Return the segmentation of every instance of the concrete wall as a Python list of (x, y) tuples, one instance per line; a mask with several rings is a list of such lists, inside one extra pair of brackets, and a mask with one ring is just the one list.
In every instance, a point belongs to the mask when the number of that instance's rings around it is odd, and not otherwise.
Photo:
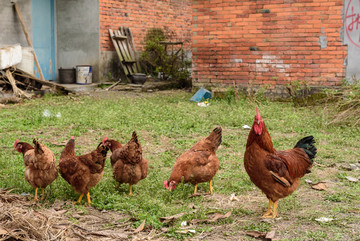
[(360, 29), (358, 25), (360, 24), (359, 16), (360, 14), (360, 2), (352, 0), (345, 0), (344, 9), (344, 43), (348, 45), (348, 54), (347, 58), (345, 62), (346, 66), (346, 78), (351, 84), (355, 81), (360, 82)]
[(56, 14), (57, 36), (57, 68), (71, 68), (77, 65), (93, 65), (93, 82), (99, 82), (99, 76), (100, 44), (99, 21), (99, 0), (56, 0), (56, 4), (55, 8)]
[[(9, 45), (19, 43), (23, 46), (28, 46), (25, 36), (23, 31), (18, 17), (10, 0), (1, 0), (0, 3), (0, 45)], [(18, 0), (17, 2), (22, 16), (24, 20), (27, 30), (31, 39), (32, 39), (32, 16), (31, 14), (32, 10), (32, 6), (31, 1), (27, 0)]]

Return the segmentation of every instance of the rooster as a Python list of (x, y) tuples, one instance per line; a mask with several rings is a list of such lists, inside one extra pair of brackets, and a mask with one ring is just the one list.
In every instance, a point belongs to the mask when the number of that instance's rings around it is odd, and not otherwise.
[(286, 197), (295, 191), (298, 187), (300, 183), (300, 178), (310, 171), (316, 154), (317, 149), (314, 145), (315, 141), (313, 136), (308, 136), (297, 142), (293, 149), (282, 151), (278, 151), (274, 149), (270, 135), (260, 114), (258, 108), (256, 108), (256, 116), (249, 134), (246, 146), (246, 150), (244, 156), (244, 166), (252, 182), (266, 195), (269, 200), (269, 204), (267, 212), (263, 216), (263, 218), (275, 218), (277, 215), (277, 208), (279, 199)]
[(148, 161), (142, 157), (142, 149), (136, 133), (134, 130), (132, 137), (128, 143), (123, 146), (118, 142), (114, 140), (110, 140), (105, 137), (103, 141), (103, 145), (108, 147), (112, 151), (111, 160), (111, 164), (113, 168), (113, 175), (118, 184), (117, 188), (123, 183), (129, 183), (129, 195), (132, 195), (132, 186), (136, 184), (141, 180), (147, 177), (148, 169)]
[(74, 188), (76, 192), (80, 193), (80, 196), (77, 202), (73, 204), (80, 203), (84, 195), (86, 194), (89, 207), (91, 204), (89, 190), (97, 184), (101, 180), (103, 176), (106, 157), (108, 149), (101, 142), (96, 149), (90, 153), (78, 156), (76, 156), (74, 150), (75, 146), (75, 142), (74, 137), (71, 137), (61, 154), (59, 161), (59, 167), (61, 176)]
[(44, 189), (49, 185), (57, 178), (58, 174), (57, 166), (55, 157), (52, 151), (44, 145), (39, 143), (35, 138), (33, 141), (34, 147), (29, 144), (25, 142), (21, 142), (17, 139), (14, 144), (15, 149), (19, 152), (23, 154), (24, 163), (25, 165), (25, 178), (28, 183), (35, 189), (35, 201), (38, 201), (38, 187), (42, 188), (42, 196), (41, 200), (45, 199), (44, 198)]
[(222, 129), (219, 127), (214, 129), (208, 137), (204, 138), (198, 142), (189, 150), (184, 153), (178, 157), (175, 163), (170, 176), (169, 180), (165, 180), (163, 184), (165, 188), (170, 191), (175, 189), (177, 184), (182, 180), (186, 183), (190, 182), (195, 185), (194, 190), (194, 194), (198, 193), (197, 192), (197, 187), (198, 183), (209, 182), (209, 193), (212, 194), (213, 192), (212, 181), (217, 172), (219, 168), (219, 161), (216, 155), (216, 151), (221, 143), (222, 139)]

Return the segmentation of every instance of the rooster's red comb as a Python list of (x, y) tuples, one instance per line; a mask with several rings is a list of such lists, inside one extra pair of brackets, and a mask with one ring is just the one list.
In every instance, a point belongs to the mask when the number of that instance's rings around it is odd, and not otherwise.
[(261, 116), (259, 112), (258, 107), (256, 107), (256, 118), (259, 119), (261, 118)]
[(74, 136), (71, 136), (72, 141), (74, 138)]
[(17, 139), (14, 144), (15, 149), (17, 147), (15, 146), (19, 143), (19, 139)]
[(108, 138), (109, 137), (105, 137), (102, 141), (103, 146), (105, 143), (106, 140), (107, 142)]

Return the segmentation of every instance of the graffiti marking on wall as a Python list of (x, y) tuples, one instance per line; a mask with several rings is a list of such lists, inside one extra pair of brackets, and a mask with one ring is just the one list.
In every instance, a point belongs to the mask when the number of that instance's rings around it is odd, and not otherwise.
[(345, 21), (345, 27), (347, 36), (351, 43), (355, 45), (360, 48), (360, 0), (355, 1), (351, 0), (349, 0), (349, 2), (346, 10)]

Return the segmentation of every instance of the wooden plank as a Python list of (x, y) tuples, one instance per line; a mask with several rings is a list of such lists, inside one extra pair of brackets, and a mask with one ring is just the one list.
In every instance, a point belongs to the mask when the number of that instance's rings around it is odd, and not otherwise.
[[(137, 73), (137, 70), (135, 65), (133, 64), (136, 62), (131, 62), (135, 59), (132, 53), (130, 48), (128, 38), (127, 40), (123, 42), (125, 51), (126, 51), (126, 53), (129, 57), (129, 59), (127, 61), (128, 64), (131, 64), (131, 68), (133, 69), (134, 73)], [(120, 27), (119, 29), (119, 33), (120, 32), (122, 36), (126, 36), (125, 29), (125, 27)]]
[(118, 41), (113, 38), (115, 35), (112, 29), (109, 29), (109, 33), (111, 38), (116, 51), (120, 61), (120, 65), (122, 68), (126, 76), (130, 75), (129, 74), (128, 68), (125, 66), (123, 64), (124, 59), (121, 53), (120, 48), (118, 44)]
[[(126, 50), (127, 50), (127, 53), (130, 58), (129, 60), (132, 61), (136, 59), (136, 57), (130, 45), (129, 40), (130, 39), (126, 39), (128, 40), (123, 42)], [(127, 32), (126, 34), (126, 27), (120, 27), (120, 33), (124, 36), (126, 36)], [(134, 73), (138, 73), (137, 66), (135, 65), (136, 61), (134, 62), (132, 62), (132, 67), (134, 71)]]
[[(127, 41), (122, 41), (121, 43), (123, 47), (123, 49), (124, 59), (127, 61), (132, 59), (129, 53), (128, 47), (127, 45)], [(123, 36), (123, 34), (121, 30), (120, 31), (118, 30), (116, 32), (118, 37), (119, 36)]]
[(124, 60), (123, 63), (128, 64), (134, 64), (138, 61), (134, 60)]
[[(21, 14), (17, 4), (16, 2), (13, 2), (13, 4), (15, 8), (17, 14), (19, 18), (21, 24), (28, 43), (31, 48), (33, 48), (33, 45), (31, 40), (29, 36), (25, 25)], [(41, 68), (36, 55), (35, 52), (34, 48), (32, 52), (34, 57), (34, 58), (40, 77), (41, 80), (45, 81), (45, 79), (42, 72)]]
[(116, 40), (127, 40), (127, 37), (125, 36), (113, 36), (112, 38)]
[[(118, 45), (119, 43), (121, 53), (124, 59), (123, 63), (127, 68), (129, 72), (130, 75), (134, 73), (134, 71), (133, 67), (131, 63), (130, 64), (127, 62), (132, 60), (128, 52), (126, 44), (126, 41), (118, 41)], [(117, 30), (116, 29), (115, 34), (118, 36), (123, 36), (121, 32)]]
[(184, 43), (179, 41), (180, 42), (174, 42), (162, 41), (158, 42), (161, 44), (170, 45), (181, 45)]
[(10, 83), (12, 87), (14, 95), (17, 97), (24, 97), (28, 99), (30, 99), (31, 95), (30, 95), (18, 88), (17, 88), (15, 79), (14, 78), (11, 72), (10, 71), (9, 67), (7, 70), (6, 68), (6, 76)]
[(141, 66), (140, 66), (138, 53), (136, 49), (134, 39), (131, 31), (130, 28), (126, 27), (128, 28), (125, 29), (126, 35), (127, 36), (131, 47), (134, 53), (135, 61), (136, 59), (136, 64), (138, 72), (142, 72), (141, 70)]
[[(118, 43), (120, 50), (121, 55), (122, 53), (123, 60), (123, 64), (127, 62), (124, 61), (128, 61), (132, 60), (130, 56), (127, 48), (126, 45), (125, 41), (118, 41)], [(134, 68), (133, 70), (132, 64), (125, 64), (125, 65), (128, 69), (128, 71), (130, 75), (134, 73)], [(123, 36), (120, 31), (116, 30), (118, 31), (114, 31), (115, 36)]]
[(19, 69), (15, 69), (11, 67), (11, 70), (15, 76), (19, 76), (31, 79), (40, 83), (43, 85), (48, 86), (52, 88), (56, 91), (65, 92), (65, 93), (69, 93), (73, 92), (73, 91), (59, 84), (45, 80), (42, 80), (24, 71)]

